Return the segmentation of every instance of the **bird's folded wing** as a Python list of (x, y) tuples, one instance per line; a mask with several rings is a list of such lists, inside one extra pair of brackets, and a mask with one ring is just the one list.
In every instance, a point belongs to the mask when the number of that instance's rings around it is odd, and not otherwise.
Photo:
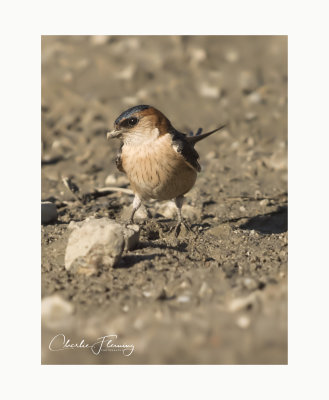
[(187, 164), (195, 170), (199, 172), (201, 171), (201, 168), (198, 162), (199, 155), (192, 145), (187, 141), (186, 135), (177, 131), (173, 131), (175, 132), (171, 132), (172, 138), (173, 147), (183, 158)]

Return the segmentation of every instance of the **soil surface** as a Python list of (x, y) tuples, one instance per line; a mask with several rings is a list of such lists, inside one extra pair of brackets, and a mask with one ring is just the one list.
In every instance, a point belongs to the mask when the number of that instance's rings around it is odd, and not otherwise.
[[(69, 315), (53, 325), (43, 321), (42, 340), (42, 364), (287, 364), (287, 37), (239, 37), (221, 36), (187, 37), (51, 36), (42, 38), (42, 200), (55, 203), (59, 214), (57, 222), (42, 226), (42, 298), (56, 294), (72, 305)], [(150, 201), (147, 205), (153, 218), (145, 218), (141, 211), (137, 220), (141, 227), (140, 242), (134, 251), (125, 251), (119, 264), (110, 270), (103, 270), (89, 277), (68, 272), (63, 265), (70, 221), (81, 221), (89, 217), (107, 217), (124, 222), (134, 197), (124, 191), (98, 192), (94, 190), (110, 186), (130, 188), (125, 176), (117, 170), (114, 162), (119, 146), (117, 141), (106, 141), (106, 135), (119, 113), (137, 104), (151, 104), (163, 112), (181, 132), (195, 131), (200, 127), (207, 131), (226, 123), (227, 127), (196, 145), (202, 169), (194, 187), (186, 196), (183, 214), (191, 226), (192, 233), (183, 231), (177, 240), (169, 231), (177, 221), (170, 203)], [(104, 335), (118, 335), (112, 343), (134, 345), (133, 353), (128, 355), (120, 351), (102, 351), (96, 356), (89, 347), (49, 351), (49, 342), (56, 334), (62, 334), (73, 343), (93, 344)], [(63, 184), (62, 177), (70, 177), (85, 195), (84, 202), (79, 201)]]

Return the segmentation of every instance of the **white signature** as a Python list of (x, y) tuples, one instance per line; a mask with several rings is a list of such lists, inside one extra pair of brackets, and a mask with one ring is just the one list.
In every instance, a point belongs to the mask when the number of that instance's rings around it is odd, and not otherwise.
[(134, 345), (130, 344), (119, 344), (113, 342), (117, 339), (117, 335), (108, 335), (95, 339), (97, 340), (95, 343), (91, 344), (85, 342), (85, 339), (82, 339), (80, 343), (72, 343), (70, 338), (66, 339), (65, 335), (61, 333), (53, 337), (49, 344), (49, 350), (54, 351), (60, 351), (68, 349), (82, 349), (87, 348), (91, 349), (93, 354), (98, 355), (103, 351), (117, 351), (122, 352), (123, 356), (129, 356), (133, 353), (134, 349)]

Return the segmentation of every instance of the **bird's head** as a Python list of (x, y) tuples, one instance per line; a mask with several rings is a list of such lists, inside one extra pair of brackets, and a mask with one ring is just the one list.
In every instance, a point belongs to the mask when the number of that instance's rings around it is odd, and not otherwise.
[(125, 143), (134, 144), (140, 144), (149, 142), (168, 132), (171, 126), (170, 122), (160, 111), (149, 105), (138, 105), (123, 112), (115, 121), (113, 130), (107, 133), (107, 139), (117, 138), (121, 140)]

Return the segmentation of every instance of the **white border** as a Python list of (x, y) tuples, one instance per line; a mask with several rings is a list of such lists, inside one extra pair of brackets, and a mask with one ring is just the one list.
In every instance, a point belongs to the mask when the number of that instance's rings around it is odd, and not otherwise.
[[(272, 399), (298, 397), (325, 398), (328, 390), (326, 386), (328, 346), (327, 301), (323, 294), (328, 292), (327, 215), (328, 159), (326, 141), (328, 134), (328, 28), (325, 2), (247, 1), (216, 2), (207, 0), (200, 3), (169, 1), (163, 3), (136, 1), (117, 2), (97, 1), (90, 2), (61, 0), (51, 2), (31, 0), (27, 2), (19, 1), (2, 7), (1, 47), (2, 107), (2, 193), (1, 200), (3, 241), (7, 239), (3, 248), (4, 258), (2, 262), (3, 308), (1, 338), (3, 355), (2, 362), (6, 375), (2, 389), (15, 398), (29, 394), (50, 399), (107, 396), (155, 398), (178, 398), (214, 396), (227, 399), (248, 398), (263, 398)], [(40, 366), (40, 209), (40, 34), (289, 34), (289, 304), (289, 366), (140, 366)]]

